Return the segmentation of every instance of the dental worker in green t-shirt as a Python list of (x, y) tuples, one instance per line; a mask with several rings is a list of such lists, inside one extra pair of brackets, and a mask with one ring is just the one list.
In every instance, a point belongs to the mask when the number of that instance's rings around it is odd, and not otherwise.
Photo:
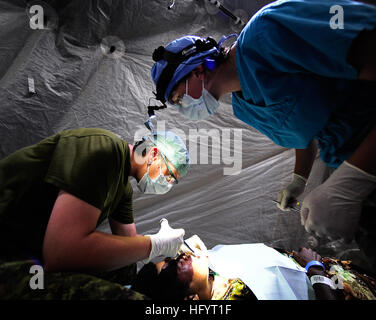
[[(161, 219), (161, 227), (158, 233), (144, 236), (137, 233), (133, 215), (132, 199), (133, 191), (128, 177), (136, 178), (138, 189), (147, 194), (163, 194), (169, 191), (187, 172), (189, 165), (189, 155), (186, 147), (180, 138), (171, 132), (155, 132), (132, 145), (109, 131), (101, 129), (75, 129), (61, 132), (49, 137), (34, 145), (20, 149), (0, 161), (0, 260), (6, 261), (29, 259), (40, 261), (46, 271), (111, 271), (141, 261), (147, 262), (157, 256), (174, 256), (183, 242), (184, 229), (171, 229), (166, 219)], [(112, 234), (101, 232), (95, 228), (108, 217)]]

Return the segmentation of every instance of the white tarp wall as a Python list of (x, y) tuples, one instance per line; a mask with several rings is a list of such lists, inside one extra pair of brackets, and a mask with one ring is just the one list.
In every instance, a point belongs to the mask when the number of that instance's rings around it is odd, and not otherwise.
[[(183, 35), (213, 36), (217, 41), (221, 36), (241, 31), (229, 18), (204, 0), (177, 0), (173, 8), (168, 11), (169, 0), (110, 0), (42, 1), (0, 0), (0, 159), (20, 148), (37, 142), (61, 130), (83, 127), (99, 127), (113, 131), (131, 143), (146, 130), (143, 123), (147, 118), (147, 107), (154, 88), (149, 71), (153, 63), (151, 56), (155, 48)], [(217, 114), (206, 121), (194, 122), (188, 121), (172, 108), (158, 111), (158, 125), (185, 135), (187, 145), (191, 152), (193, 163), (188, 175), (165, 196), (144, 196), (135, 188), (134, 196), (135, 218), (138, 232), (144, 234), (158, 232), (160, 218), (166, 217), (174, 228), (185, 228), (187, 237), (197, 233), (209, 248), (218, 244), (263, 243), (292, 250), (304, 246), (313, 246), (322, 254), (341, 256), (358, 253), (355, 243), (345, 246), (312, 237), (301, 227), (299, 214), (281, 212), (272, 201), (292, 177), (294, 162), (294, 151), (279, 147), (254, 129), (244, 124), (233, 116), (230, 95), (222, 101)], [(272, 1), (251, 0), (221, 1), (230, 10), (247, 21), (259, 8)], [(316, 160), (307, 192), (327, 178), (328, 171), (322, 161)], [(41, 5), (45, 14), (44, 29), (31, 29), (30, 18), (34, 16), (29, 10), (33, 4)], [(109, 231), (106, 222), (99, 229)]]

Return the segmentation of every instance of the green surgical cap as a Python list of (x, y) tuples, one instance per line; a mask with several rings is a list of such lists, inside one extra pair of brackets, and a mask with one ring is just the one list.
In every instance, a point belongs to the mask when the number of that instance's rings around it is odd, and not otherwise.
[(152, 142), (175, 167), (179, 173), (181, 177), (185, 176), (188, 170), (190, 163), (188, 150), (187, 150), (186, 146), (180, 137), (170, 131), (164, 131), (160, 132), (154, 132), (153, 134), (143, 138), (144, 140), (148, 140)]

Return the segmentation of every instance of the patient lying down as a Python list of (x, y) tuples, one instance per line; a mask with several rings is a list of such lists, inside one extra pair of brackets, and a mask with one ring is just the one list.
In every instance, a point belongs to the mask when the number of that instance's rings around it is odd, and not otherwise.
[[(209, 259), (206, 248), (200, 239), (196, 236), (189, 245), (195, 249), (195, 254), (191, 254), (189, 250), (185, 250), (175, 258), (168, 258), (155, 264), (151, 262), (145, 265), (139, 272), (136, 280), (132, 287), (133, 290), (143, 293), (154, 300), (182, 300), (186, 299), (203, 300), (256, 300), (257, 298), (250, 288), (240, 279), (230, 279), (219, 275), (213, 272), (209, 268)], [(313, 286), (309, 285), (314, 292), (313, 299), (344, 299), (343, 290), (338, 290), (332, 288), (328, 285), (318, 283)], [(310, 261), (314, 260), (324, 262), (320, 255), (311, 249), (304, 248), (300, 248), (299, 251), (293, 251), (291, 255), (298, 264), (303, 267)], [(305, 285), (309, 278), (315, 275), (330, 276), (327, 272), (323, 271), (321, 267), (313, 266), (308, 269), (307, 274), (308, 278), (304, 275), (303, 280), (296, 284), (297, 287)], [(374, 299), (375, 297), (368, 286), (363, 286), (363, 292), (366, 288), (370, 295), (357, 296), (353, 294), (351, 299)], [(351, 272), (351, 270), (344, 270), (345, 274)], [(340, 261), (335, 262), (332, 258), (330, 263), (337, 263)], [(356, 277), (356, 273), (352, 273), (352, 277)], [(255, 257), (256, 260), (262, 257)], [(329, 264), (326, 269), (330, 269)], [(259, 277), (256, 273), (254, 277)], [(262, 299), (270, 299), (266, 297)]]
[(228, 279), (209, 273), (208, 262), (208, 257), (203, 255), (198, 255), (194, 256), (189, 253), (182, 253), (175, 259), (168, 258), (155, 264), (151, 262), (143, 267), (138, 274), (136, 282), (133, 286), (132, 289), (143, 293), (155, 300), (181, 300), (185, 299), (206, 300), (221, 300), (231, 295), (241, 296), (243, 298), (255, 299), (254, 295), (240, 279)]
[(151, 262), (146, 265), (139, 271), (136, 281), (132, 287), (132, 289), (143, 293), (155, 300), (181, 300), (185, 299), (206, 300), (221, 300), (233, 294), (242, 296), (242, 299), (246, 298), (255, 299), (254, 295), (240, 279), (226, 279), (214, 273), (209, 270), (209, 259), (206, 246), (196, 234), (187, 240), (191, 248), (195, 250), (194, 255), (186, 246), (182, 247), (181, 253), (174, 259), (168, 258), (155, 264)]
[(181, 300), (185, 299), (216, 300), (221, 300), (232, 293), (236, 295), (241, 295), (243, 299), (247, 297), (256, 299), (245, 284), (238, 279), (234, 280), (220, 277), (209, 272), (208, 263), (208, 257), (204, 255), (198, 255), (194, 256), (189, 253), (182, 253), (175, 259), (168, 258), (155, 264), (151, 262), (144, 266), (140, 271), (137, 277), (136, 283), (133, 285), (132, 289), (143, 293), (155, 300)]
[[(132, 287), (133, 290), (138, 291), (145, 294), (153, 300), (181, 300), (185, 299), (206, 300), (256, 300), (257, 298), (250, 288), (240, 278), (232, 279), (223, 277), (213, 272), (209, 268), (209, 259), (206, 247), (198, 236), (194, 236), (187, 240), (190, 246), (195, 250), (194, 255), (185, 247), (179, 255), (175, 258), (168, 258), (155, 264), (151, 262), (144, 266), (138, 274), (135, 282)], [(308, 261), (320, 258), (313, 250), (306, 249), (304, 258)]]

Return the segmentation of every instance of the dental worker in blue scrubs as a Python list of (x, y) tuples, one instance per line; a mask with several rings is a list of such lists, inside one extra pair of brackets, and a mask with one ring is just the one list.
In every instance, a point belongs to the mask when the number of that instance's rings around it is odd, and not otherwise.
[(318, 147), (323, 161), (330, 167), (336, 168), (335, 172), (323, 183), (305, 197), (300, 213), (302, 224), (308, 232), (334, 239), (342, 238), (348, 241), (352, 240), (359, 220), (362, 203), (376, 188), (376, 6), (348, 0), (286, 0), (274, 2), (262, 8), (251, 18), (231, 48), (223, 48), (222, 43), (229, 37), (223, 37), (218, 43), (210, 37), (184, 36), (156, 49), (153, 54), (154, 65), (151, 72), (156, 86), (156, 96), (163, 104), (167, 101), (176, 107), (183, 116), (195, 120), (205, 119), (217, 110), (220, 97), (231, 92), (234, 115), (267, 136), (278, 145), (296, 150), (295, 167), (291, 183), (279, 192), (277, 200), (282, 210), (289, 210), (289, 205), (304, 191)]

